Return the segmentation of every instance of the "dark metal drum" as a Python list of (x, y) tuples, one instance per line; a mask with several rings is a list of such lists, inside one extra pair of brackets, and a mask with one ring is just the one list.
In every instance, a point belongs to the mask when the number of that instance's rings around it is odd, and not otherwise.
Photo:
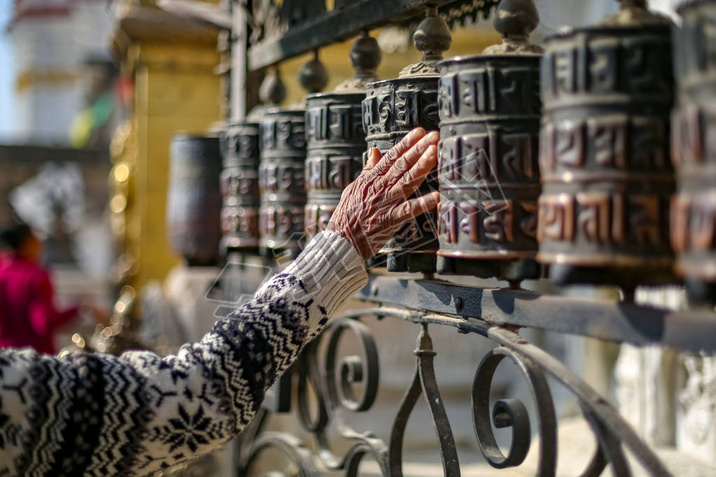
[(539, 202), (538, 223), (539, 261), (551, 265), (550, 274), (553, 281), (560, 284), (579, 283), (612, 284), (630, 287), (636, 284), (671, 282), (672, 253), (669, 243), (669, 200), (675, 186), (669, 151), (669, 116), (673, 101), (673, 77), (671, 61), (671, 27), (667, 21), (651, 21), (634, 24), (618, 24), (575, 29), (548, 38), (542, 65), (542, 99), (544, 107), (540, 143), (540, 167), (543, 189)]
[[(421, 127), (429, 131), (438, 129), (439, 120), (437, 98), (439, 76), (436, 65), (442, 58), (442, 52), (449, 48), (451, 41), (449, 29), (434, 7), (428, 7), (427, 15), (416, 31), (414, 38), (416, 47), (423, 52), (423, 61), (405, 68), (398, 79), (386, 80), (369, 83), (366, 87), (367, 93), (362, 105), (363, 123), (368, 148), (376, 147), (384, 154), (414, 128)], [(379, 253), (387, 258), (388, 271), (433, 273), (435, 269), (435, 259), (438, 245), (437, 236), (437, 213), (432, 211), (407, 222)], [(424, 194), (437, 189), (437, 174), (432, 174), (415, 194)]]
[(307, 98), (306, 124), (307, 130), (307, 157), (306, 161), (307, 201), (305, 212), (306, 236), (310, 238), (326, 228), (332, 214), (339, 202), (343, 191), (362, 171), (362, 155), (365, 148), (365, 134), (362, 123), (361, 103), (365, 96), (365, 84), (376, 79), (375, 72), (380, 62), (381, 54), (377, 41), (369, 36), (367, 31), (356, 39), (350, 51), (350, 59), (355, 72), (355, 76), (343, 82), (330, 93), (311, 94)]
[(308, 239), (325, 229), (332, 214), (339, 202), (343, 190), (360, 174), (362, 167), (362, 155), (365, 149), (365, 134), (362, 129), (361, 116), (361, 102), (366, 95), (363, 93), (321, 93), (307, 96), (306, 122), (307, 152), (305, 167), (307, 202), (305, 209), (305, 230)]
[(540, 120), (539, 77), (540, 55), (519, 56), (513, 55), (493, 56), (487, 55), (448, 60), (441, 63), (440, 102), (441, 133), (439, 175), (440, 190), (438, 272), (445, 274), (453, 273), (512, 279), (539, 278), (540, 268), (534, 260), (537, 252), (537, 201), (540, 191), (538, 163), (538, 147)]
[(260, 204), (259, 181), (259, 163), (260, 159), (259, 142), (259, 122), (240, 122), (227, 125), (221, 136), (221, 146), (224, 164), (224, 169), (221, 175), (221, 191), (223, 199), (221, 218), (223, 237), (221, 243), (222, 252), (226, 254), (234, 251), (243, 252), (257, 250), (259, 243), (259, 208)]
[(218, 137), (178, 135), (172, 138), (170, 147), (171, 153), (170, 181), (168, 195), (167, 218), (168, 233), (172, 249), (178, 254), (184, 257), (188, 265), (193, 266), (214, 265), (218, 264), (221, 235), (220, 218), (222, 201), (219, 186), (222, 163)]
[(528, 35), (538, 26), (539, 16), (532, 0), (502, 0), (496, 14), (495, 27), (504, 37), (503, 43), (488, 48), (482, 55), (446, 60), (439, 64), (441, 74), (439, 100), (441, 139), (439, 153), (439, 181), (440, 187), (438, 272), (442, 274), (465, 274), (517, 281), (528, 278), (540, 278), (541, 268), (534, 259), (537, 253), (537, 201), (540, 191), (538, 148), (541, 107), (539, 87), (541, 48), (528, 42)]
[(716, 43), (716, 0), (686, 2), (680, 11), (683, 20), (681, 29), (676, 31), (675, 44), (675, 66), (678, 73), (678, 105), (674, 111), (672, 124), (673, 162), (678, 174), (678, 194), (673, 198), (671, 214), (671, 242), (677, 257), (676, 270), (679, 275), (685, 277), (690, 298), (695, 301), (716, 302), (716, 143), (716, 60), (713, 47)]
[[(438, 75), (418, 78), (404, 78), (374, 82), (367, 85), (367, 94), (362, 106), (363, 112), (363, 123), (366, 129), (366, 142), (369, 149), (375, 147), (385, 153), (400, 141), (411, 130), (420, 126), (429, 131), (438, 129), (437, 94)], [(419, 216), (415, 219), (407, 221), (396, 234), (388, 242), (380, 253), (386, 257), (389, 271), (402, 272), (423, 272), (427, 273), (435, 271), (435, 254), (437, 250), (437, 217), (434, 211)], [(424, 194), (437, 189), (437, 178), (432, 174), (416, 194)]]
[(261, 161), (259, 171), (259, 179), (261, 202), (259, 222), (260, 238), (260, 246), (267, 250), (284, 250), (296, 253), (300, 250), (304, 232), (304, 209), (306, 201), (304, 174), (306, 151), (305, 124), (305, 109), (274, 109), (265, 113), (260, 129), (260, 139)]

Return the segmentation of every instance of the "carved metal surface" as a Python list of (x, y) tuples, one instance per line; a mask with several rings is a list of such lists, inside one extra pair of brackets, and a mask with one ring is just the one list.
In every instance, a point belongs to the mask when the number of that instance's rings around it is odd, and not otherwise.
[(539, 55), (507, 55), (495, 56), (484, 55), (442, 61), (439, 97), (441, 140), (440, 144), (439, 179), (440, 187), (438, 272), (504, 277), (510, 279), (537, 278), (541, 274), (536, 261), (537, 200), (540, 190), (538, 162), (538, 147), (541, 103), (539, 97)]
[(306, 206), (305, 224), (307, 237), (311, 237), (325, 228), (339, 202), (343, 190), (360, 174), (362, 167), (362, 155), (365, 148), (365, 134), (362, 123), (361, 103), (365, 96), (365, 84), (376, 79), (375, 73), (381, 59), (381, 52), (377, 42), (365, 32), (354, 42), (349, 55), (355, 73), (354, 77), (346, 80), (338, 85), (332, 93), (312, 94), (307, 97), (306, 125), (307, 129), (307, 151), (306, 170), (308, 202)]
[(716, 57), (710, 49), (716, 41), (716, 1), (693, 2), (681, 10), (682, 28), (675, 33), (675, 54), (679, 83), (678, 107), (674, 110), (672, 128), (673, 162), (678, 172), (678, 193), (671, 203), (671, 242), (677, 257), (677, 272), (686, 278), (691, 298), (700, 301), (716, 301), (716, 182), (716, 143), (712, 139), (716, 134)]
[[(428, 7), (425, 18), (418, 26), (413, 37), (416, 48), (423, 53), (422, 61), (405, 67), (397, 79), (372, 82), (366, 85), (366, 97), (362, 104), (363, 126), (366, 133), (366, 141), (369, 149), (375, 147), (385, 153), (416, 127), (423, 127), (426, 131), (437, 130), (439, 126), (439, 118), (437, 100), (439, 75), (436, 64), (442, 59), (442, 53), (450, 47), (451, 35), (443, 19), (438, 16), (436, 8)], [(431, 273), (435, 271), (435, 254), (437, 250), (437, 212), (431, 211), (406, 222), (379, 253), (387, 257), (388, 271)], [(437, 175), (434, 170), (413, 196), (437, 190)]]
[(189, 265), (212, 265), (218, 262), (221, 236), (220, 216), (221, 212), (221, 195), (218, 185), (222, 167), (222, 161), (218, 137), (177, 135), (171, 139), (171, 161), (167, 211), (167, 228), (172, 249), (178, 254), (184, 257)]
[(259, 242), (259, 207), (260, 203), (259, 180), (259, 163), (260, 159), (259, 142), (259, 123), (251, 122), (228, 124), (221, 136), (221, 144), (224, 161), (224, 169), (221, 176), (221, 188), (223, 203), (221, 220), (223, 236), (221, 249), (225, 252), (257, 249)]
[[(383, 154), (400, 141), (407, 133), (416, 127), (421, 126), (427, 130), (438, 130), (437, 89), (438, 75), (425, 77), (384, 80), (368, 84), (366, 97), (362, 104), (363, 120), (368, 148), (377, 147)], [(437, 247), (436, 230), (437, 217), (435, 212), (424, 214), (413, 220), (408, 220), (380, 252), (388, 255), (388, 269), (394, 271), (429, 272), (434, 271)], [(433, 173), (421, 187), (418, 193), (424, 193), (437, 189), (437, 177)]]
[(304, 209), (306, 201), (304, 174), (304, 164), (306, 156), (305, 113), (304, 109), (277, 109), (265, 113), (260, 129), (260, 139), (261, 161), (259, 171), (259, 181), (261, 200), (259, 223), (260, 237), (260, 246), (269, 249), (300, 250), (299, 241), (304, 232)]
[(540, 142), (540, 168), (543, 188), (538, 207), (539, 260), (551, 265), (551, 278), (558, 283), (611, 283), (632, 287), (635, 283), (659, 283), (670, 280), (672, 257), (669, 241), (669, 200), (674, 188), (674, 179), (670, 158), (669, 117), (673, 99), (673, 77), (671, 61), (671, 27), (662, 21), (658, 23), (580, 28), (561, 33), (547, 40), (542, 66), (542, 98), (544, 110)]
[[(461, 468), (445, 400), (441, 396), (433, 362), (440, 349), (434, 349), (428, 328), (435, 326), (451, 326), (462, 332), (482, 335), (497, 345), (478, 363), (472, 384), (472, 419), (478, 447), (487, 463), (497, 469), (516, 468), (524, 462), (534, 441), (532, 423), (536, 423), (536, 435), (540, 437), (536, 476), (555, 476), (559, 444), (555, 408), (547, 378), (551, 377), (573, 395), (597, 442), (597, 449), (581, 475), (598, 476), (609, 467), (614, 475), (631, 475), (634, 461), (651, 476), (670, 476), (670, 472), (654, 453), (610, 404), (562, 364), (512, 331), (491, 325), (481, 320), (428, 314), (401, 309), (383, 307), (350, 312), (333, 322), (318, 339), (307, 347), (294, 371), (297, 376), (296, 400), (290, 402), (291, 388), (283, 388), (291, 405), (283, 411), (292, 411), (313, 442), (304, 442), (291, 434), (262, 431), (262, 427), (270, 413), (264, 409), (241, 439), (239, 476), (257, 475), (252, 465), (266, 449), (272, 448), (282, 454), (291, 464), (291, 475), (314, 476), (337, 472), (352, 477), (358, 476), (359, 467), (365, 458), (375, 461), (381, 475), (395, 477), (403, 476), (403, 447), (408, 419), (421, 396), (426, 400), (432, 417), (445, 476), (461, 476)], [(379, 353), (365, 318), (376, 315), (383, 319), (400, 319), (419, 324), (415, 373), (395, 415), (387, 442), (370, 432), (358, 432), (345, 421), (346, 413), (369, 413), (379, 391), (380, 371)], [(499, 363), (506, 360), (512, 362), (525, 380), (536, 412), (532, 420), (524, 401), (516, 398), (502, 398), (491, 404), (494, 376), (500, 372)], [(351, 332), (360, 346), (359, 354), (340, 354), (341, 334)], [(495, 438), (494, 428), (511, 429), (511, 443), (505, 454)], [(285, 476), (286, 465), (274, 470)], [(626, 450), (634, 459), (626, 460)], [(267, 476), (271, 470), (261, 469)], [(356, 396), (355, 389), (363, 390)]]
[(365, 134), (362, 129), (361, 116), (361, 102), (366, 95), (363, 93), (325, 93), (308, 96), (306, 113), (307, 139), (306, 175), (307, 203), (305, 211), (305, 230), (308, 238), (325, 229), (345, 187), (359, 175), (362, 168), (362, 155), (365, 149)]

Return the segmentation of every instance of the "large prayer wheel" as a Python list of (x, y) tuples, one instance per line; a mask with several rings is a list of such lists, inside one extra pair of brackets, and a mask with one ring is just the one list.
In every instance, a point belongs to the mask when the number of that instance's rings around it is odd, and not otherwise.
[(344, 82), (331, 92), (307, 95), (306, 122), (307, 152), (305, 173), (306, 177), (307, 201), (305, 212), (305, 231), (308, 239), (325, 229), (332, 214), (339, 202), (343, 191), (362, 171), (362, 156), (365, 149), (365, 135), (361, 120), (361, 102), (366, 97), (365, 88), (366, 82), (375, 80), (375, 71), (380, 61), (380, 50), (376, 41), (366, 33), (355, 42), (351, 51), (351, 60), (356, 71), (355, 77)]
[(221, 189), (223, 200), (221, 219), (223, 237), (221, 243), (224, 254), (234, 251), (243, 252), (257, 250), (259, 243), (259, 209), (260, 203), (259, 180), (259, 122), (248, 122), (229, 123), (221, 135), (221, 144), (224, 166), (221, 176)]
[(716, 58), (713, 48), (716, 43), (716, 0), (684, 2), (679, 12), (682, 17), (682, 28), (676, 31), (675, 44), (675, 67), (678, 72), (678, 105), (674, 111), (672, 124), (673, 162), (678, 174), (678, 193), (672, 201), (671, 232), (671, 242), (677, 257), (676, 272), (685, 278), (690, 298), (695, 301), (716, 302), (716, 140)]
[[(363, 120), (368, 148), (376, 147), (384, 154), (416, 127), (422, 127), (427, 130), (437, 130), (439, 121), (437, 101), (439, 75), (436, 64), (443, 58), (441, 53), (450, 48), (451, 36), (447, 24), (438, 16), (436, 7), (428, 7), (427, 15), (415, 32), (414, 39), (416, 48), (423, 53), (423, 60), (402, 70), (398, 78), (369, 83), (366, 87), (367, 93), (362, 105)], [(435, 271), (435, 259), (438, 246), (437, 235), (437, 215), (434, 210), (407, 222), (379, 253), (387, 259), (388, 271), (431, 273)], [(432, 174), (415, 194), (419, 195), (437, 190), (437, 174)]]
[(539, 23), (539, 15), (532, 0), (503, 0), (497, 10), (495, 26), (505, 38), (503, 44), (488, 48), (482, 55), (450, 59), (439, 63), (441, 74), (439, 96), (441, 141), (439, 151), (439, 182), (440, 186), (438, 274), (465, 274), (514, 280), (539, 277), (541, 269), (535, 260), (537, 252), (537, 201), (540, 191), (538, 148), (541, 106), (539, 92), (541, 48), (528, 43), (528, 35)]
[(221, 236), (220, 218), (222, 201), (219, 186), (222, 163), (218, 136), (200, 136), (178, 135), (172, 138), (170, 147), (171, 155), (170, 178), (167, 209), (167, 224), (170, 243), (174, 252), (184, 257), (189, 266), (201, 266), (214, 265), (218, 262)]
[(638, 284), (671, 282), (672, 253), (669, 243), (669, 200), (675, 186), (670, 157), (670, 112), (673, 102), (673, 77), (671, 59), (671, 21), (647, 11), (644, 0), (623, 0), (621, 12), (597, 26), (567, 30), (547, 39), (542, 65), (542, 99), (544, 108), (540, 142), (540, 167), (543, 190), (539, 200), (538, 228), (539, 260), (551, 266), (550, 277), (558, 284), (582, 283), (613, 284), (629, 287)]

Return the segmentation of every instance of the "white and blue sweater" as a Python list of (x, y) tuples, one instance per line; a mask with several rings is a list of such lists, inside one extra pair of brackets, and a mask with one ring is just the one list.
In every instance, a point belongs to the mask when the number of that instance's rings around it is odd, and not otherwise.
[(367, 280), (364, 262), (350, 243), (334, 233), (323, 232), (314, 238), (297, 260), (283, 272), (270, 279), (250, 301), (221, 321), (198, 343), (184, 345), (176, 355), (163, 358), (149, 352), (129, 352), (117, 357), (101, 354), (74, 354), (61, 358), (42, 355), (30, 350), (0, 350), (0, 477), (144, 476), (217, 448), (233, 437), (251, 421), (270, 386), (296, 359), (305, 345), (320, 332), (329, 319)]

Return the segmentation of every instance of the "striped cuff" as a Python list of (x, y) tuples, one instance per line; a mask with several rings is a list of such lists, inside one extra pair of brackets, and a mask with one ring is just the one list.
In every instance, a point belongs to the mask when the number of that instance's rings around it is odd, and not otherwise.
[[(324, 307), (328, 316), (332, 318), (344, 303), (367, 283), (368, 275), (365, 269), (364, 261), (352, 244), (336, 233), (323, 231), (314, 237), (299, 256), (284, 272), (293, 275), (302, 280), (308, 291), (318, 305)], [(311, 323), (311, 330), (318, 328), (318, 323)]]

